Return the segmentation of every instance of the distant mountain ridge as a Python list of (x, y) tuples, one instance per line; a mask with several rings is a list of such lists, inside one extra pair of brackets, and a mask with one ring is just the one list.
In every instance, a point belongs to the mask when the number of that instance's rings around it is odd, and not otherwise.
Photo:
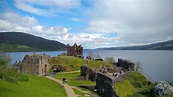
[(169, 41), (162, 42), (150, 44), (148, 45), (133, 46), (121, 47), (115, 47), (103, 48), (99, 48), (97, 49), (110, 50), (173, 50), (173, 40), (169, 40)]
[(66, 49), (66, 45), (57, 41), (45, 39), (41, 37), (35, 36), (33, 35), (20, 32), (0, 32), (0, 51), (34, 51), (32, 50), (37, 51), (51, 51), (64, 50)]

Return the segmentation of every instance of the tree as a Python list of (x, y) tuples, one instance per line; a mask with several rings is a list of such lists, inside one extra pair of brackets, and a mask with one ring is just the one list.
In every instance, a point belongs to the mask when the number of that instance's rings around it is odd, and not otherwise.
[(92, 52), (88, 52), (88, 56), (90, 56), (92, 60), (93, 58), (96, 59), (101, 59), (101, 57), (98, 53), (97, 55)]
[(136, 63), (135, 61), (134, 71), (138, 72), (142, 72), (141, 64), (138, 60)]
[(89, 55), (90, 57), (92, 58), (90, 59), (95, 58), (95, 54), (92, 52), (88, 52), (88, 57)]
[(110, 63), (115, 63), (116, 62), (113, 57), (106, 57), (105, 60), (106, 61)]
[(101, 57), (98, 53), (96, 56), (97, 59), (101, 59)]
[(11, 57), (5, 53), (0, 52), (0, 68), (5, 67), (7, 66), (5, 65), (8, 65), (11, 61)]

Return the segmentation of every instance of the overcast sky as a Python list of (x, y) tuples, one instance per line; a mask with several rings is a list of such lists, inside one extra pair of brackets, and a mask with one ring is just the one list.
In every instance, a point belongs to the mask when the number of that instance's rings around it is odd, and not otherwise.
[(65, 44), (69, 44), (71, 45), (75, 43), (80, 44), (85, 48), (113, 47), (122, 46), (139, 45), (159, 42), (173, 39), (173, 0), (0, 0), (0, 32), (15, 31), (20, 31), (45, 38), (47, 39), (56, 40)]

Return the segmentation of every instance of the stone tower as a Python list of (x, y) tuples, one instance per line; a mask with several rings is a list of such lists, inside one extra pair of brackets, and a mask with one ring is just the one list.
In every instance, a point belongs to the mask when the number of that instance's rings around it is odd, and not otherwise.
[(83, 48), (80, 44), (79, 47), (75, 42), (73, 46), (69, 46), (71, 45), (67, 44), (67, 56), (73, 56), (82, 58), (83, 56)]

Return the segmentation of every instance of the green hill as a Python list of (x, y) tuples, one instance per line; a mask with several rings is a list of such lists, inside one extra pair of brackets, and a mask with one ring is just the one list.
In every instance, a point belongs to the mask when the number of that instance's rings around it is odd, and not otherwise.
[[(55, 67), (62, 66), (65, 68), (65, 71), (72, 71), (79, 70), (81, 66), (87, 63), (87, 61), (83, 59), (74, 57), (72, 56), (58, 56), (56, 57), (52, 57), (49, 61), (49, 62), (52, 67), (57, 66)], [(87, 65), (92, 68), (98, 68), (100, 66), (111, 66), (111, 64), (107, 62), (103, 61), (90, 60), (88, 64)]]
[(3, 51), (7, 52), (12, 51), (50, 51), (65, 50), (66, 48), (66, 46), (64, 44), (57, 41), (52, 40), (48, 40), (43, 38), (28, 34), (20, 32), (0, 32), (0, 50)]
[(55, 82), (44, 77), (39, 77), (35, 76), (27, 75), (29, 79), (29, 81), (24, 82), (20, 82), (17, 84), (10, 83), (1, 79), (0, 80), (0, 97), (67, 97), (66, 93), (63, 87), (59, 84)]

